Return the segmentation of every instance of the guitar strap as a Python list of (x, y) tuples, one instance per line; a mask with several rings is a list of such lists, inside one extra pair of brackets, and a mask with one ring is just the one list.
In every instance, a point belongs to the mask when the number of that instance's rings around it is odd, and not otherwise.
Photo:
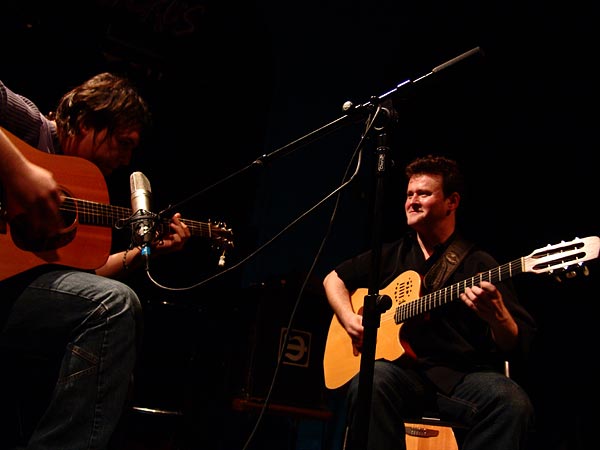
[(423, 279), (423, 285), (427, 292), (433, 292), (440, 289), (474, 245), (475, 244), (465, 239), (457, 233), (450, 244), (429, 270)]

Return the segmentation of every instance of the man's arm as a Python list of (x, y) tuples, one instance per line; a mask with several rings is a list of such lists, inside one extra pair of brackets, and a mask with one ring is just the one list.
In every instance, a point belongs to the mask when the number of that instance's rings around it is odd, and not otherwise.
[[(96, 274), (110, 278), (123, 278), (129, 272), (137, 269), (143, 266), (144, 260), (138, 247), (134, 247), (133, 249), (120, 252), (110, 255), (104, 266), (95, 270)], [(181, 250), (191, 235), (189, 228), (181, 219), (181, 215), (177, 212), (171, 219), (169, 233), (163, 236), (151, 245), (151, 255), (159, 255)]]
[(0, 183), (6, 196), (9, 209), (23, 215), (31, 227), (28, 231), (33, 239), (55, 235), (59, 230), (62, 224), (59, 208), (62, 200), (60, 187), (50, 171), (32, 163), (25, 157), (0, 128)]
[(479, 286), (474, 286), (470, 288), (466, 288), (465, 292), (460, 295), (462, 301), (482, 319), (488, 323), (492, 331), (492, 335), (497, 346), (503, 351), (507, 352), (513, 350), (517, 344), (519, 331), (517, 324), (504, 303), (502, 293), (491, 283), (486, 281), (482, 281)]
[(362, 316), (355, 312), (351, 300), (351, 295), (342, 279), (338, 275), (334, 269), (324, 279), (323, 284), (328, 301), (340, 323), (352, 340), (354, 347), (354, 352), (356, 356), (362, 344), (364, 328), (362, 322)]

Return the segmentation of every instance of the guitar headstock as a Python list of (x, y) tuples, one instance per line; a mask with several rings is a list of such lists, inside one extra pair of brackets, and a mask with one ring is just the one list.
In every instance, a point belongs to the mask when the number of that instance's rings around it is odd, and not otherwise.
[(221, 253), (218, 263), (220, 267), (224, 266), (226, 252), (230, 250), (234, 247), (232, 230), (223, 222), (212, 221), (202, 222), (186, 219), (181, 219), (188, 227), (192, 236), (197, 236), (209, 239), (210, 241), (210, 246)]
[(213, 242), (212, 245), (214, 247), (224, 251), (232, 249), (234, 246), (232, 229), (228, 227), (225, 223), (221, 222), (215, 222), (209, 221), (210, 227), (210, 237)]
[[(230, 250), (234, 247), (232, 230), (225, 223), (214, 221), (203, 222), (187, 219), (180, 219), (188, 228), (192, 236), (198, 236), (210, 240), (210, 246), (221, 253), (219, 260), (219, 266), (224, 266), (226, 252)], [(169, 224), (169, 220), (163, 220), (161, 233), (167, 232)]]
[[(192, 236), (198, 236), (211, 240), (211, 247), (226, 251), (234, 247), (233, 238), (233, 233), (231, 228), (227, 227), (225, 223), (213, 221), (203, 222), (187, 219), (180, 219), (188, 228)], [(163, 220), (161, 233), (167, 233), (169, 225), (169, 220)]]
[(584, 238), (577, 238), (567, 242), (563, 241), (557, 244), (547, 246), (536, 250), (526, 257), (523, 258), (524, 266), (526, 272), (542, 273), (549, 273), (561, 280), (561, 277), (572, 278), (581, 270), (585, 276), (589, 273), (588, 269), (583, 265), (587, 261), (598, 258), (600, 247), (600, 237), (596, 236), (591, 236)]
[(231, 229), (226, 226), (224, 222), (209, 222), (210, 226), (210, 235), (212, 239), (212, 247), (221, 252), (218, 263), (218, 267), (224, 267), (225, 265), (226, 252), (233, 248), (233, 233)]

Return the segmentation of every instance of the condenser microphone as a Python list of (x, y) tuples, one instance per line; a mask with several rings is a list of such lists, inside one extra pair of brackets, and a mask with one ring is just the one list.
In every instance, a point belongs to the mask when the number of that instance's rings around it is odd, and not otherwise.
[(148, 269), (150, 250), (150, 245), (154, 238), (156, 216), (150, 212), (152, 196), (150, 183), (146, 176), (140, 172), (133, 172), (130, 177), (130, 184), (132, 215), (130, 222), (132, 230), (132, 238), (134, 245), (141, 246), (142, 254), (145, 260), (146, 271)]

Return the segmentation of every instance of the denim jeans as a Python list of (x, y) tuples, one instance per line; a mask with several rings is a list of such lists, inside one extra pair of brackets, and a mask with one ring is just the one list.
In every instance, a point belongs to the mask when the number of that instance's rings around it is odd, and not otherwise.
[[(55, 270), (35, 278), (14, 300), (0, 336), (1, 352), (19, 356), (18, 361), (34, 362), (32, 371), (37, 363), (56, 368), (47, 397), (24, 444), (28, 450), (102, 450), (106, 448), (117, 425), (128, 396), (135, 364), (137, 331), (141, 318), (141, 304), (135, 292), (121, 282), (84, 272), (68, 270)], [(21, 368), (12, 366), (12, 371), (17, 374)]]
[[(477, 372), (468, 374), (449, 397), (435, 391), (433, 386), (416, 371), (383, 361), (376, 361), (374, 365), (372, 398), (367, 450), (406, 450), (404, 419), (417, 417), (426, 410), (433, 408), (443, 420), (457, 422), (465, 425), (467, 429), (462, 440), (461, 450), (525, 450), (533, 422), (533, 406), (526, 392), (513, 380), (500, 373), (492, 372)], [(348, 418), (349, 428), (348, 449), (359, 450), (352, 446), (353, 436), (352, 431), (364, 417), (356, 407), (358, 388), (358, 376), (351, 381), (348, 393)]]

